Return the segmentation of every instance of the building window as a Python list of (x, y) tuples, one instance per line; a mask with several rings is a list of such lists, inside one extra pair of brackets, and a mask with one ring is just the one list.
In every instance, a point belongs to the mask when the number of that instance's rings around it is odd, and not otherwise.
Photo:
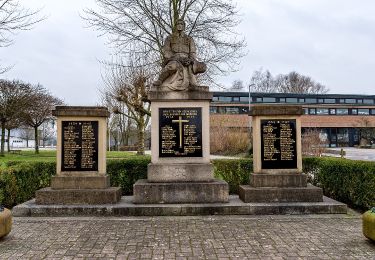
[(264, 97), (263, 99), (263, 103), (275, 103), (276, 102), (276, 98), (270, 97)]
[(219, 97), (219, 101), (222, 102), (231, 102), (232, 101), (232, 97), (220, 96)]
[(226, 107), (226, 114), (239, 114), (239, 108), (237, 107)]
[(334, 115), (336, 115), (336, 109), (332, 108), (330, 109), (329, 110), (329, 114)]
[(357, 103), (362, 104), (363, 103), (363, 99), (357, 99)]
[(324, 103), (324, 99), (323, 98), (319, 98), (318, 101), (318, 103)]
[(369, 109), (358, 109), (358, 114), (361, 115), (369, 115)]
[(304, 103), (305, 101), (305, 99), (303, 98), (299, 98), (298, 101), (300, 103)]
[(318, 115), (328, 115), (329, 114), (329, 110), (326, 108), (317, 108), (316, 113)]
[(374, 99), (364, 99), (363, 102), (365, 104), (374, 104)]
[(315, 98), (306, 98), (305, 101), (305, 103), (315, 103), (313, 104), (317, 103), (317, 99)]
[(345, 99), (345, 103), (350, 104), (356, 104), (356, 99)]
[(226, 112), (225, 107), (217, 107), (217, 113), (220, 114), (225, 114)]
[(233, 101), (235, 102), (239, 102), (240, 100), (240, 98), (238, 97), (233, 97)]
[(219, 111), (218, 110), (216, 106), (211, 106), (210, 109), (210, 113), (215, 114)]
[(260, 97), (257, 97), (255, 101), (256, 102), (262, 103), (263, 101), (264, 100)]
[(307, 114), (309, 113), (309, 109), (307, 108), (303, 108), (304, 114), (308, 115)]
[(249, 97), (247, 96), (245, 97), (240, 97), (240, 102), (247, 102), (248, 104), (249, 100)]
[(285, 103), (286, 102), (285, 98), (279, 98), (279, 102), (281, 103)]
[(214, 96), (213, 99), (213, 101), (219, 101), (219, 98), (216, 96)]
[(348, 115), (349, 113), (349, 109), (345, 108), (337, 108), (336, 111), (337, 115)]
[(358, 110), (356, 109), (352, 109), (351, 112), (352, 115), (357, 115), (358, 114)]
[(286, 102), (289, 103), (297, 103), (298, 101), (298, 99), (296, 98), (286, 98)]
[(375, 115), (375, 109), (371, 109), (371, 114), (374, 115)]
[(324, 99), (324, 103), (327, 103), (332, 104), (336, 103), (336, 100), (334, 99)]
[(309, 108), (309, 114), (314, 115), (316, 114), (316, 108)]

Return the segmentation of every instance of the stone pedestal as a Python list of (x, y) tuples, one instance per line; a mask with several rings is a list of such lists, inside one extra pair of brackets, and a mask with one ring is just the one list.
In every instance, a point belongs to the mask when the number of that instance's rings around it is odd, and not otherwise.
[(57, 117), (57, 151), (56, 176), (52, 176), (51, 187), (42, 189), (36, 192), (36, 203), (44, 205), (58, 204), (60, 205), (83, 204), (113, 204), (118, 202), (121, 198), (121, 188), (117, 187), (110, 187), (110, 182), (109, 178), (106, 174), (106, 125), (109, 114), (108, 110), (103, 107), (75, 107), (59, 106), (53, 111), (53, 115)]
[(301, 124), (300, 117), (303, 113), (302, 107), (298, 106), (255, 106), (251, 110), (253, 130), (253, 166), (254, 172), (250, 177), (250, 181), (249, 185), (241, 185), (239, 189), (239, 197), (245, 202), (323, 202), (323, 189), (307, 184), (307, 176), (302, 173), (301, 131)]
[(147, 180), (139, 180), (134, 185), (134, 203), (141, 204), (172, 203), (217, 203), (228, 202), (229, 189), (228, 184), (222, 181), (215, 180), (213, 174), (213, 167), (210, 162), (209, 111), (209, 106), (212, 96), (207, 87), (197, 87), (193, 90), (185, 91), (164, 91), (157, 89), (150, 91), (151, 109), (152, 115), (151, 120), (151, 162), (148, 167), (148, 175)]

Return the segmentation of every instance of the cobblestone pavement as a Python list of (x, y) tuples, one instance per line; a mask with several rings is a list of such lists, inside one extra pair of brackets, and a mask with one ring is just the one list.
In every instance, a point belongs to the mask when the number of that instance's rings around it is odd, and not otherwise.
[(273, 216), (212, 216), (190, 217), (90, 218), (15, 218), (12, 233), (0, 242), (0, 259), (85, 259), (90, 258), (117, 259), (375, 259), (375, 244), (364, 238), (361, 229), (361, 220), (359, 214), (347, 215)]

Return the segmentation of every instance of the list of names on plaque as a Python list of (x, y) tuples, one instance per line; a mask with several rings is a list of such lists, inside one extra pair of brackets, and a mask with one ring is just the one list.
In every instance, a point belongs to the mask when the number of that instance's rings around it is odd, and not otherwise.
[(297, 161), (296, 138), (296, 120), (272, 119), (274, 120), (261, 120), (261, 149), (262, 169), (292, 169), (297, 168)]
[(62, 121), (62, 160), (61, 171), (98, 171), (98, 121)]
[(159, 108), (159, 157), (202, 157), (202, 127), (201, 108)]

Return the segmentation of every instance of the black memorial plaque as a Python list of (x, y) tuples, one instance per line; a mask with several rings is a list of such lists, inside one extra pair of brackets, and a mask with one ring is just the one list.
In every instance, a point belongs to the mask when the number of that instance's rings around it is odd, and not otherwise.
[(62, 158), (61, 171), (98, 171), (98, 121), (62, 121)]
[(202, 115), (201, 108), (159, 108), (159, 157), (202, 157)]
[(271, 120), (261, 120), (261, 151), (262, 169), (293, 169), (297, 168), (297, 160), (296, 137), (296, 120), (282, 119), (275, 119)]

